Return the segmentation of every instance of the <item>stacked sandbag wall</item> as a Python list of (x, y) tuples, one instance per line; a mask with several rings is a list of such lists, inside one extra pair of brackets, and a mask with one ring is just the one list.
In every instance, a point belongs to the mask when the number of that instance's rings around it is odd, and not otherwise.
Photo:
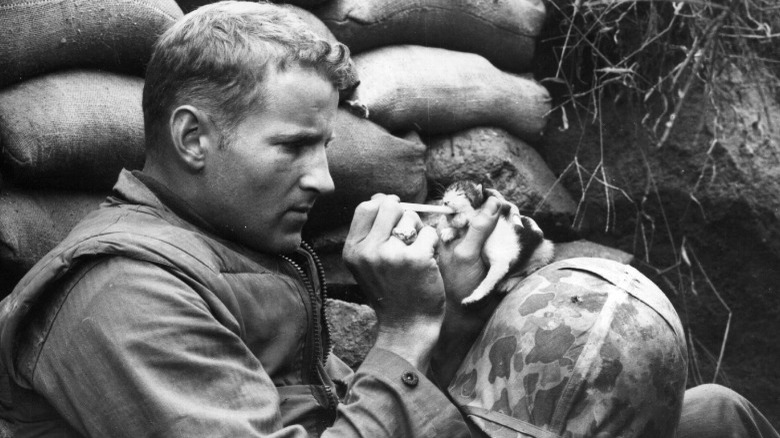
[[(421, 202), (435, 198), (455, 178), (487, 179), (554, 235), (568, 237), (578, 205), (558, 182), (534, 147), (542, 137), (551, 106), (547, 90), (531, 76), (535, 47), (546, 13), (541, 0), (297, 0), (288, 3), (317, 33), (350, 46), (360, 83), (343, 101), (336, 119), (337, 139), (327, 151), (337, 191), (318, 202), (306, 231), (324, 257), (335, 290), (354, 291), (356, 286), (339, 258), (345, 232), (355, 206), (377, 192), (398, 194), (404, 201)], [(4, 180), (0, 189), (0, 296), (5, 295), (25, 270), (66, 234), (71, 225), (99, 203), (110, 190), (120, 169), (139, 169), (143, 164), (143, 126), (141, 104), (144, 66), (155, 38), (186, 12), (212, 1), (204, 0), (133, 0), (34, 2), (15, 0), (0, 6), (0, 58), (3, 64), (0, 86), (0, 169)], [(577, 251), (600, 252), (583, 241)], [(359, 289), (349, 299), (360, 301)]]
[(143, 121), (141, 103), (144, 70), (156, 38), (184, 15), (175, 0), (64, 0), (53, 2), (32, 2), (25, 0), (8, 0), (0, 4), (0, 192), (0, 297), (5, 296), (29, 268), (64, 237), (72, 226), (102, 202), (111, 189), (121, 168), (138, 169), (143, 165)]

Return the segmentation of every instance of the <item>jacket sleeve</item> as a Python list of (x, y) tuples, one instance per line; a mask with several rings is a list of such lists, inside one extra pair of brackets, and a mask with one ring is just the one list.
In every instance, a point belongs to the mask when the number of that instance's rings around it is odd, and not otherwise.
[(338, 421), (322, 436), (333, 437), (357, 436), (365, 437), (470, 437), (467, 427), (458, 410), (422, 373), (402, 358), (388, 351), (375, 347), (369, 353), (353, 379), (345, 402), (339, 406)]
[[(48, 334), (32, 369), (30, 379), (35, 390), (44, 396), (69, 424), (85, 436), (139, 437), (144, 436), (179, 437), (307, 437), (306, 429), (297, 425), (282, 426), (278, 392), (261, 364), (238, 335), (217, 321), (203, 299), (183, 281), (161, 267), (148, 263), (116, 257), (93, 264), (68, 283), (56, 305), (47, 312), (43, 329)], [(353, 437), (379, 437), (468, 436), (467, 429), (456, 409), (438, 389), (402, 359), (388, 352), (373, 349), (352, 381), (346, 402), (340, 406), (336, 422), (324, 436)]]

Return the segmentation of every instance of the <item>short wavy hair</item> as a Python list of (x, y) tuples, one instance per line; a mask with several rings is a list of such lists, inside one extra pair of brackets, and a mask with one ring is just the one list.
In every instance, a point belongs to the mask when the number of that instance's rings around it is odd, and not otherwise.
[(145, 85), (143, 91), (143, 107), (147, 149), (153, 148), (165, 132), (170, 114), (179, 105), (190, 104), (206, 112), (215, 124), (220, 135), (220, 147), (230, 143), (235, 128), (250, 114), (264, 108), (264, 87), (269, 73), (284, 71), (291, 67), (311, 68), (334, 85), (337, 90), (342, 91), (354, 86), (355, 74), (348, 48), (340, 43), (331, 43), (316, 34), (291, 10), (265, 2), (224, 1), (201, 7), (187, 15), (162, 34), (155, 44), (153, 53), (147, 67)]

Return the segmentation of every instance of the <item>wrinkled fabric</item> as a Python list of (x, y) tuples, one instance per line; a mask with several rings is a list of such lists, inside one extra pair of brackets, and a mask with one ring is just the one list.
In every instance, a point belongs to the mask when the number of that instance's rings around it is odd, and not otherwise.
[[(310, 436), (467, 436), (468, 432), (462, 417), (448, 399), (412, 365), (390, 352), (374, 348), (356, 373), (350, 377), (348, 367), (328, 354), (326, 331), (322, 324), (320, 286), (311, 253), (302, 250), (288, 258), (259, 254), (221, 239), (175, 215), (145, 185), (127, 171), (122, 173), (114, 194), (97, 212), (89, 216), (55, 249), (32, 269), (0, 306), (0, 377), (10, 388), (12, 410), (1, 415), (16, 422), (18, 436), (175, 437), (210, 436), (299, 437)], [(403, 382), (410, 372), (419, 378), (414, 387)], [(333, 396), (344, 393), (343, 404)]]
[(715, 384), (702, 384), (686, 391), (681, 418), (675, 438), (780, 438), (780, 434), (757, 408), (748, 400), (734, 391), (723, 386)]
[(687, 373), (687, 353), (681, 325), (674, 309), (660, 290), (633, 268), (603, 259), (580, 259), (552, 263), (519, 282), (503, 300), (468, 354), (448, 389), (453, 399), (484, 433), (492, 437), (572, 438), (601, 436), (620, 437), (673, 436), (680, 414)]

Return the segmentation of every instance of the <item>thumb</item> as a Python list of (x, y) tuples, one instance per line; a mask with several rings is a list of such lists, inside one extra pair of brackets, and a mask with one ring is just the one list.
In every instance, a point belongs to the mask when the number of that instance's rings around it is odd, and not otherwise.
[(485, 202), (478, 213), (470, 220), (469, 227), (460, 245), (459, 245), (465, 254), (474, 253), (479, 254), (485, 242), (495, 228), (499, 217), (500, 201), (491, 195)]

